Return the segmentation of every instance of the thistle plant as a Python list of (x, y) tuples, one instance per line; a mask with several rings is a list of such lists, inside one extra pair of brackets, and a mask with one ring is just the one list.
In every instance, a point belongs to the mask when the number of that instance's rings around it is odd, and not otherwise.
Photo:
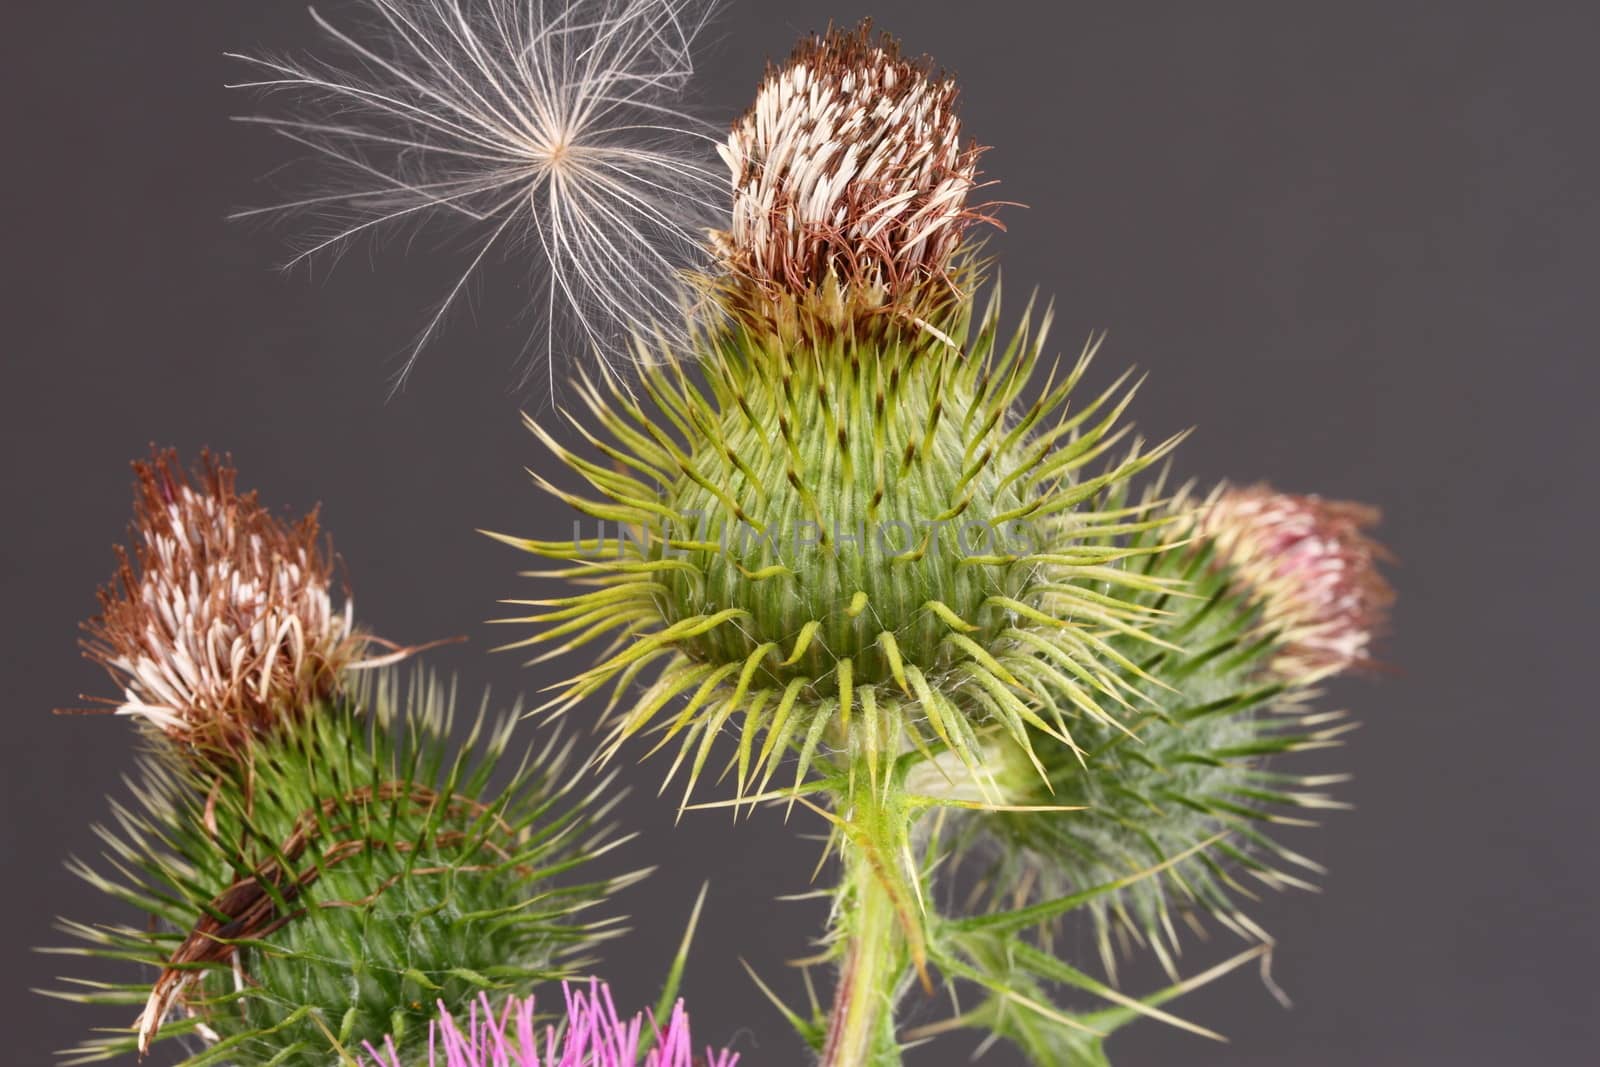
[(141, 1008), (132, 1028), (82, 1043), (68, 1062), (89, 1063), (177, 1038), (189, 1048), (185, 1063), (317, 1065), (351, 1061), (362, 1043), (389, 1035), (401, 1050), (419, 1046), (436, 1003), (461, 1009), (486, 991), (524, 992), (537, 980), (580, 973), (598, 942), (615, 932), (613, 922), (584, 916), (632, 878), (569, 877), (619, 840), (605, 823), (616, 794), (607, 781), (587, 779), (555, 736), (517, 760), (508, 759), (515, 712), (495, 718), (481, 708), (464, 745), (451, 743), (455, 689), (420, 670), (404, 678), (385, 662), (398, 653), (360, 660), (373, 641), (354, 624), (349, 608), (332, 611), (330, 551), (321, 545), (314, 515), (291, 528), (236, 488), (233, 469), (208, 457), (190, 481), (171, 454), (159, 454), (138, 469), (134, 554), (122, 553), (118, 584), (102, 594), (102, 614), (88, 624), (87, 654), (107, 667), (125, 691), (115, 710), (146, 723), (147, 743), (137, 762), (132, 803), (114, 802), (103, 864), (71, 866), (112, 901), (139, 912), (139, 922), (64, 922), (81, 946), (60, 951), (145, 966), (118, 983), (76, 982), (62, 997)]
[[(1339, 744), (1349, 724), (1316, 705), (1321, 682), (1367, 665), (1390, 600), (1368, 508), (1266, 489), (1167, 490), (1176, 438), (1146, 443), (1124, 421), (1138, 383), (1086, 389), (1099, 338), (1063, 363), (1048, 348), (1049, 311), (1032, 305), (1008, 323), (980, 241), (1005, 205), (980, 201), (982, 149), (961, 128), (954, 80), (867, 25), (811, 36), (765, 74), (750, 109), (715, 140), (678, 103), (706, 7), (686, 0), (370, 0), (372, 39), (320, 22), (350, 61), (250, 60), (299, 106), (258, 120), (337, 163), (358, 184), (291, 203), (341, 220), (309, 249), (434, 212), (463, 219), (484, 235), (462, 279), (424, 329), (419, 349), (490, 250), (517, 234), (539, 251), (544, 286), (535, 297), (551, 357), (563, 332), (598, 352), (558, 411), (578, 441), (531, 417), (532, 434), (585, 488), (535, 481), (579, 516), (570, 540), (492, 535), (539, 560), (540, 596), (514, 600), (512, 648), (579, 661), (540, 712), (600, 722), (596, 764), (664, 749), (681, 808), (778, 806), (822, 819), (837, 876), (817, 956), (836, 972), (829, 1004), (782, 1011), (824, 1067), (893, 1067), (912, 1046), (952, 1031), (1012, 1042), (1037, 1065), (1105, 1065), (1107, 1037), (1140, 1017), (1218, 1037), (1165, 1007), (1179, 995), (1272, 952), (1274, 937), (1245, 911), (1257, 888), (1306, 887), (1321, 869), (1272, 835), (1337, 806), (1338, 775), (1300, 772), (1290, 756)], [(404, 696), (388, 662), (413, 650), (380, 644), (334, 606), (313, 520), (290, 532), (211, 465), (193, 487), (164, 460), (143, 470), (138, 568), (127, 563), (87, 646), (123, 689), (115, 709), (153, 727), (134, 810), (118, 808), (107, 873), (82, 873), (153, 920), (149, 928), (73, 925), (93, 953), (149, 963), (155, 984), (93, 988), (79, 997), (145, 1005), (135, 1033), (84, 1046), (83, 1062), (180, 1032), (199, 1039), (190, 1063), (319, 1064), (364, 1056), (378, 1067), (695, 1062), (680, 1004), (624, 1022), (602, 986), (568, 990), (565, 1018), (542, 1030), (528, 995), (535, 980), (574, 974), (609, 927), (580, 916), (626, 882), (565, 877), (608, 846), (606, 779), (575, 794), (568, 747), (549, 741), (502, 794), (489, 787), (510, 726), (482, 727), (461, 751), (447, 743), (448, 698), (423, 676)], [(1179, 968), (1183, 926), (1237, 934), (1239, 952), (1195, 974)], [(1121, 960), (1151, 952), (1170, 980), (1154, 992), (1122, 989)], [(937, 995), (951, 1015), (908, 1030), (902, 1007)], [(1063, 925), (1092, 930), (1096, 960), (1068, 960)]]
[[(1221, 965), (1222, 970), (1268, 955), (1274, 939), (1243, 910), (1255, 889), (1309, 888), (1322, 867), (1271, 838), (1274, 827), (1310, 825), (1316, 813), (1344, 806), (1326, 791), (1346, 779), (1339, 774), (1305, 774), (1281, 767), (1278, 757), (1336, 746), (1351, 727), (1342, 712), (1314, 708), (1315, 684), (1334, 674), (1368, 664), (1365, 655), (1393, 595), (1374, 565), (1385, 553), (1362, 532), (1377, 516), (1371, 508), (1253, 489), (1223, 489), (1197, 505), (1176, 508), (1191, 536), (1181, 548), (1129, 558), (1141, 574), (1171, 583), (1166, 591), (1143, 593), (1165, 647), (1141, 661), (1158, 685), (1147, 684), (1119, 724), (1085, 723), (1082, 754), (1043, 744), (1037, 750), (1048, 772), (1042, 780), (1015, 773), (1006, 779), (1006, 798), (1020, 806), (1050, 798), (1071, 810), (1020, 813), (1003, 811), (965, 820), (950, 832), (956, 859), (984, 864), (976, 886), (989, 907), (946, 928), (961, 954), (1028, 996), (1052, 981), (1109, 999), (1113, 1004), (1063, 1030), (995, 995), (954, 1022), (1012, 1037), (1039, 1062), (1103, 1062), (1104, 1035), (1142, 1013), (1214, 1038), (1211, 1032), (1158, 1010), (1155, 1005), (1198, 983), (1179, 978), (1180, 927), (1200, 928), (1208, 918), (1253, 945)], [(1141, 1002), (1131, 1001), (1048, 952), (1062, 916), (1086, 909), (1096, 933), (1102, 967), (1114, 985), (1120, 956), (1131, 947), (1149, 949), (1172, 977), (1173, 989)], [(1019, 945), (1009, 935), (1030, 928), (1039, 937)]]
[[(584, 586), (508, 621), (536, 628), (517, 645), (565, 653), (605, 638), (600, 659), (571, 677), (554, 711), (601, 702), (610, 728), (602, 759), (643, 733), (676, 754), (667, 775), (685, 777), (685, 805), (724, 735), (736, 804), (802, 804), (827, 820), (841, 873), (824, 949), (839, 969), (831, 1010), (796, 1023), (828, 1067), (900, 1062), (896, 1006), (914, 986), (976, 986), (979, 1004), (918, 1037), (965, 1025), (1013, 1040), (1040, 1064), (1102, 1062), (1102, 1039), (1124, 1021), (1147, 1015), (1209, 1035), (1157, 1006), (1194, 982), (1176, 974), (1174, 917), (1207, 914), (1262, 946), (1271, 938), (1234, 904), (1241, 876), (1288, 887), (1315, 864), (1272, 842), (1261, 828), (1330, 805), (1322, 779), (1267, 768), (1265, 757), (1335, 743), (1342, 727), (1304, 705), (1310, 683), (1355, 663), (1385, 602), (1358, 511), (1323, 505), (1298, 534), (1264, 520), (1230, 492), (1199, 508), (1134, 484), (1178, 439), (1147, 445), (1119, 425), (1133, 387), (1079, 396), (1095, 343), (1067, 368), (1043, 369), (1047, 312), (1003, 336), (997, 294), (979, 306), (985, 271), (969, 232), (992, 212), (972, 202), (979, 150), (962, 139), (952, 82), (864, 28), (808, 39), (767, 77), (721, 151), (730, 173), (730, 225), (711, 238), (722, 271), (705, 283), (721, 314), (702, 318), (689, 352), (643, 341), (636, 383), (579, 381), (584, 412), (569, 418), (605, 463), (576, 454), (536, 421), (529, 428), (591, 488), (585, 496), (542, 485), (591, 519), (593, 535), (566, 542), (501, 538), (558, 564), (548, 575)], [(970, 915), (938, 913), (943, 868), (972, 851), (989, 858), (987, 906)], [(1173, 972), (1174, 990), (1138, 999), (1116, 989), (1116, 941), (1148, 945)], [(1107, 979), (1095, 979), (1051, 951), (1057, 918), (1082, 908), (1097, 926)], [(1050, 989), (1065, 985), (1102, 1002), (1101, 1009), (1071, 1013), (1052, 1004)]]

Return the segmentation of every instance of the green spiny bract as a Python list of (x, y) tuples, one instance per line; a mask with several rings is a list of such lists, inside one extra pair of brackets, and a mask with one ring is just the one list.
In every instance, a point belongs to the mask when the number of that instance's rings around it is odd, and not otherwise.
[(453, 692), (421, 673), (404, 683), (385, 670), (347, 696), (321, 703), (251, 745), (246, 761), (221, 769), (181, 759), (166, 746), (144, 756), (133, 807), (115, 806), (116, 829), (101, 829), (111, 874), (75, 862), (76, 873), (144, 916), (136, 925), (64, 924), (89, 946), (62, 952), (143, 963), (160, 978), (121, 984), (78, 983), (85, 991), (60, 994), (87, 1002), (146, 1006), (137, 1030), (85, 1042), (69, 1062), (94, 1063), (134, 1049), (147, 1038), (187, 1038), (191, 1064), (261, 1063), (323, 1067), (392, 1032), (405, 1048), (424, 1038), (438, 1002), (461, 1008), (482, 990), (525, 991), (536, 980), (570, 974), (611, 926), (580, 917), (621, 882), (575, 883), (564, 875), (608, 847), (609, 783), (593, 784), (587, 796), (566, 795), (578, 782), (555, 740), (508, 767), (511, 717), (494, 724), (480, 711), (470, 739), (460, 750), (450, 744)]
[[(532, 422), (531, 429), (598, 493), (586, 498), (547, 487), (596, 522), (595, 535), (566, 542), (504, 539), (543, 557), (576, 562), (554, 573), (593, 587), (576, 595), (526, 603), (543, 610), (515, 621), (545, 627), (522, 644), (556, 643), (560, 652), (605, 635), (614, 642), (603, 662), (570, 680), (560, 707), (609, 689), (612, 703), (629, 702), (613, 724), (612, 745), (653, 726), (680, 742), (692, 786), (720, 729), (739, 715), (738, 789), (765, 782), (790, 746), (800, 750), (800, 779), (821, 746), (865, 748), (877, 763), (913, 748), (947, 747), (975, 767), (978, 723), (998, 723), (1026, 751), (1039, 733), (1071, 748), (1079, 720), (1111, 718), (1104, 705), (1126, 700), (1139, 669), (1110, 639), (1142, 640), (1143, 609), (1109, 592), (1129, 582), (1156, 590), (1162, 582), (1113, 565), (1130, 551), (1106, 537), (1149, 527), (1128, 512), (1094, 510), (1092, 501), (1160, 457), (1172, 441), (1086, 474), (1123, 435), (1115, 423), (1132, 393), (1115, 387), (1078, 409), (1067, 405), (1093, 350), (1017, 415), (1011, 409), (1036, 368), (1044, 331), (1025, 328), (1002, 347), (995, 304), (974, 324), (969, 304), (943, 328), (858, 339), (847, 329), (808, 344), (732, 328), (705, 337), (694, 368), (668, 354), (641, 370), (642, 403), (622, 388), (583, 384), (580, 392), (610, 440), (584, 434), (610, 465), (577, 456)], [(640, 696), (629, 695), (630, 684), (651, 668), (658, 672)]]

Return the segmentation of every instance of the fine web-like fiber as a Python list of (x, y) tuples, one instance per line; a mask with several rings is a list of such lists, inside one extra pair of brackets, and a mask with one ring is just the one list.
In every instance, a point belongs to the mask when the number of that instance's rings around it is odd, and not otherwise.
[(322, 221), (296, 259), (331, 249), (369, 231), (440, 214), (472, 236), (467, 265), (423, 329), (397, 377), (403, 378), (491, 253), (516, 253), (540, 274), (540, 289), (529, 306), (542, 320), (544, 355), (553, 385), (558, 350), (612, 360), (630, 333), (681, 338), (693, 293), (685, 272), (705, 263), (703, 231), (726, 208), (727, 190), (713, 166), (714, 131), (685, 111), (680, 98), (693, 71), (691, 51), (711, 6), (702, 0), (361, 0), (365, 25), (345, 28), (312, 12), (337, 58), (239, 56), (262, 75), (237, 86), (263, 91), (277, 112), (248, 117), (330, 161), (330, 175), (311, 194), (243, 214), (302, 212)]

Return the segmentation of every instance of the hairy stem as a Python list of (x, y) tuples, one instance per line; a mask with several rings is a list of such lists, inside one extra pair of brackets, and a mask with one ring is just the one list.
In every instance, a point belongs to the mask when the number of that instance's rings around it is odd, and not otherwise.
[(843, 868), (837, 924), (845, 947), (821, 1062), (822, 1067), (896, 1067), (901, 1061), (895, 1030), (895, 1008), (909, 984), (913, 970), (924, 971), (923, 925), (908, 840), (910, 820), (902, 784), (880, 766), (875, 776), (866, 761), (858, 761), (850, 790), (841, 799), (840, 848)]

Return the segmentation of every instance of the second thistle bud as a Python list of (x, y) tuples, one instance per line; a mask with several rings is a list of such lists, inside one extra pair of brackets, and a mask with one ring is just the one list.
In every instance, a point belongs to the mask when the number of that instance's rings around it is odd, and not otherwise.
[(1174, 520), (1193, 529), (1191, 546), (1133, 559), (1128, 566), (1150, 578), (1182, 581), (1182, 597), (1154, 590), (1147, 594), (1162, 616), (1151, 628), (1168, 646), (1144, 662), (1160, 686), (1126, 675), (1139, 694), (1119, 723), (1084, 722), (1077, 736), (1089, 757), (1043, 741), (1034, 747), (1049, 784), (1023, 780), (1022, 804), (1061, 804), (1066, 810), (1022, 814), (999, 812), (972, 818), (962, 830), (985, 846), (975, 850), (997, 904), (1016, 904), (1022, 886), (1042, 900), (1086, 892), (1104, 968), (1115, 976), (1120, 946), (1145, 945), (1176, 975), (1182, 927), (1205, 915), (1248, 940), (1270, 942), (1271, 936), (1244, 911), (1246, 877), (1274, 889), (1305, 886), (1322, 868), (1276, 840), (1275, 825), (1301, 825), (1341, 803), (1325, 790), (1344, 776), (1304, 772), (1294, 766), (1293, 754), (1335, 746), (1350, 727), (1340, 714), (1307, 707), (1305, 685), (1363, 664), (1392, 594), (1375, 563), (1387, 554), (1363, 533), (1377, 513), (1364, 505), (1285, 495), (1258, 488), (1219, 491), (1198, 509), (1179, 508)]

